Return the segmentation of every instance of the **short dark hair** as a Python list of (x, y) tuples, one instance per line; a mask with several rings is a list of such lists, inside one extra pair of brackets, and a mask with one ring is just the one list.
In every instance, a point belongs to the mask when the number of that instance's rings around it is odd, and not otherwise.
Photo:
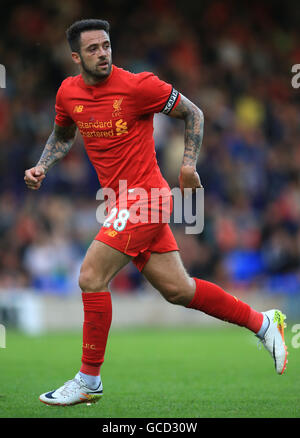
[(80, 53), (80, 37), (81, 33), (85, 31), (96, 30), (105, 30), (109, 35), (110, 26), (109, 22), (104, 20), (96, 19), (86, 19), (74, 22), (66, 31), (66, 36), (70, 47), (72, 51)]

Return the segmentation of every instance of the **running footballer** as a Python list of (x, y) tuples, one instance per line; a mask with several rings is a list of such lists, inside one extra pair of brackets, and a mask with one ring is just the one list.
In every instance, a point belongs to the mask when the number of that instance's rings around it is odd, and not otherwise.
[[(160, 219), (161, 215), (172, 208), (171, 191), (157, 164), (153, 134), (153, 115), (160, 112), (184, 121), (183, 161), (179, 173), (180, 190), (202, 187), (196, 166), (203, 138), (204, 118), (201, 110), (172, 86), (149, 72), (134, 74), (112, 64), (112, 53), (109, 32), (109, 23), (103, 20), (91, 19), (75, 22), (66, 32), (74, 63), (79, 67), (80, 75), (65, 78), (58, 90), (56, 98), (56, 115), (54, 127), (38, 163), (24, 172), (27, 187), (33, 190), (39, 189), (50, 168), (67, 154), (73, 144), (77, 131), (81, 133), (88, 156), (96, 171), (102, 188), (111, 188), (116, 195), (115, 202), (108, 206), (108, 215), (113, 219), (102, 226), (86, 253), (80, 272), (79, 283), (82, 293), (84, 315), (81, 366), (76, 376), (57, 389), (48, 391), (39, 397), (41, 402), (52, 405), (70, 405), (87, 402), (97, 402), (104, 392), (100, 374), (112, 317), (112, 304), (108, 285), (114, 276), (131, 260), (145, 277), (161, 294), (170, 303), (201, 311), (216, 318), (247, 328), (256, 334), (273, 358), (276, 372), (281, 375), (286, 368), (287, 350), (284, 340), (284, 316), (280, 310), (273, 309), (265, 312), (257, 312), (248, 305), (211, 282), (189, 276), (182, 263), (177, 243), (167, 222)], [(125, 181), (128, 193), (141, 188), (146, 195), (141, 201), (149, 215), (152, 188), (160, 189), (163, 194), (157, 201), (159, 221), (133, 221), (126, 209), (120, 204), (124, 194), (119, 189), (119, 181)]]

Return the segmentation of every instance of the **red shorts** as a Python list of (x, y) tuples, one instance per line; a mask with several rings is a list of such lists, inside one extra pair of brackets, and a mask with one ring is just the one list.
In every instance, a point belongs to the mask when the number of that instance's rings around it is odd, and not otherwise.
[(152, 252), (161, 253), (172, 251), (179, 251), (177, 243), (168, 223), (145, 223), (141, 222), (135, 223), (128, 221), (124, 229), (120, 231), (117, 231), (112, 224), (108, 227), (102, 226), (98, 234), (96, 235), (95, 240), (98, 240), (128, 255), (133, 257), (133, 262), (140, 272), (142, 270), (149, 259)]

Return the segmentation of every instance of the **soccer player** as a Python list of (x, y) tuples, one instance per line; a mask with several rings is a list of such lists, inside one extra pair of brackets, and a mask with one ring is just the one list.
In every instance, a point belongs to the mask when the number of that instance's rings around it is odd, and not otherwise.
[[(24, 179), (29, 189), (38, 190), (50, 168), (67, 154), (71, 148), (78, 128), (82, 136), (88, 156), (96, 171), (102, 187), (112, 189), (116, 195), (115, 203), (109, 205), (107, 219), (88, 249), (81, 268), (79, 283), (82, 293), (84, 316), (81, 367), (76, 376), (57, 389), (43, 394), (39, 397), (40, 401), (52, 405), (71, 405), (84, 402), (96, 402), (102, 396), (103, 388), (100, 375), (112, 316), (111, 298), (108, 285), (121, 268), (132, 261), (148, 280), (168, 302), (204, 312), (214, 317), (246, 328), (255, 333), (273, 358), (277, 374), (282, 374), (286, 368), (287, 350), (284, 340), (284, 315), (276, 309), (258, 313), (248, 305), (211, 282), (189, 276), (183, 265), (175, 239), (166, 221), (134, 221), (129, 214), (130, 199), (124, 209), (120, 198), (139, 189), (143, 189), (145, 196), (141, 200), (141, 206), (150, 206), (149, 198), (152, 188), (162, 189), (164, 194), (159, 200), (157, 210), (161, 216), (171, 205), (171, 192), (157, 165), (153, 135), (153, 115), (159, 112), (183, 120), (185, 124), (183, 160), (179, 176), (180, 190), (202, 188), (196, 165), (203, 137), (204, 120), (202, 111), (194, 104), (170, 85), (149, 72), (134, 74), (113, 65), (108, 21), (91, 19), (75, 22), (66, 32), (73, 60), (80, 70), (79, 76), (65, 78), (58, 91), (56, 98), (56, 115), (54, 127), (38, 163), (30, 169), (26, 170)], [(126, 181), (126, 189), (120, 189), (120, 180)]]

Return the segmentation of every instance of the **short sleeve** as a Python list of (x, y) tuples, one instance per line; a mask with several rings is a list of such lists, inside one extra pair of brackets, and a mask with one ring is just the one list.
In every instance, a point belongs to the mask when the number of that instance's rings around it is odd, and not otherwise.
[(55, 123), (59, 125), (60, 126), (69, 126), (73, 124), (74, 124), (74, 122), (66, 111), (63, 105), (63, 96), (62, 98), (63, 90), (63, 86), (61, 85), (57, 92), (56, 98), (55, 109), (56, 115), (55, 119)]
[(172, 85), (161, 80), (151, 72), (137, 74), (138, 77), (136, 89), (136, 104), (138, 113), (143, 114), (164, 112), (162, 113), (168, 114), (172, 109), (176, 107), (179, 101), (179, 92), (173, 88)]

